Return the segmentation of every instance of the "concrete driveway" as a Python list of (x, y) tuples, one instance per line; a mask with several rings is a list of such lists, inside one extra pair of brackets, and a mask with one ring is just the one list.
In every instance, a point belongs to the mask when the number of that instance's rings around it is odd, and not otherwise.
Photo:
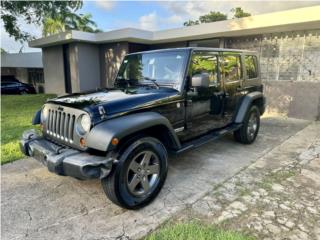
[(179, 156), (170, 158), (170, 167), (166, 184), (157, 199), (150, 205), (141, 210), (135, 211), (124, 210), (111, 203), (104, 194), (99, 181), (80, 181), (67, 177), (57, 176), (48, 172), (46, 168), (34, 160), (26, 159), (2, 166), (1, 189), (2, 197), (1, 201), (2, 239), (117, 239), (140, 238), (180, 211), (201, 198), (218, 185), (258, 159), (287, 139), (308, 125), (308, 121), (292, 119), (272, 118), (262, 118), (261, 130), (256, 142), (251, 145), (242, 145), (233, 141), (230, 135), (220, 140), (205, 145), (195, 150), (187, 152)]

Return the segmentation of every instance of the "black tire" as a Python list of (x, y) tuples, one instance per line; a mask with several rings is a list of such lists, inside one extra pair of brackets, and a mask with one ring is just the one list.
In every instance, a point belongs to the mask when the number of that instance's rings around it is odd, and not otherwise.
[[(260, 114), (259, 110), (257, 106), (253, 105), (246, 114), (243, 124), (241, 128), (234, 132), (234, 136), (235, 140), (241, 143), (246, 144), (250, 144), (254, 142), (256, 138), (259, 131), (260, 125)], [(253, 127), (253, 122), (255, 122), (255, 127)], [(255, 120), (251, 119), (255, 118)]]
[[(114, 203), (124, 208), (131, 209), (138, 209), (143, 207), (153, 201), (160, 191), (166, 179), (168, 168), (168, 157), (166, 149), (162, 143), (158, 139), (151, 137), (143, 137), (130, 142), (120, 155), (118, 163), (113, 168), (110, 174), (105, 178), (101, 180), (102, 186), (108, 198)], [(148, 161), (144, 162), (149, 156), (151, 157)], [(139, 183), (135, 184), (137, 181), (141, 181)], [(149, 186), (149, 190), (146, 186)]]
[(27, 95), (28, 93), (28, 92), (24, 90), (20, 92), (20, 95)]

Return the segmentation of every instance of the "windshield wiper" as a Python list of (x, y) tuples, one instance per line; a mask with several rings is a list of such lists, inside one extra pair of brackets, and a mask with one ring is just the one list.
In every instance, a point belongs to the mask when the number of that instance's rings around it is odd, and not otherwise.
[(140, 79), (150, 81), (157, 87), (158, 90), (160, 88), (159, 84), (156, 83), (156, 79), (154, 79), (147, 77), (143, 77)]

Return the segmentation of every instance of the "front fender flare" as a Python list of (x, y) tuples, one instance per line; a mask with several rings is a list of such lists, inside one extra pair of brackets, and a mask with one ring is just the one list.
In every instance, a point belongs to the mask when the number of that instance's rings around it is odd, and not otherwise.
[(41, 123), (41, 109), (39, 109), (35, 114), (32, 120), (32, 125), (36, 125)]
[(178, 148), (182, 147), (181, 146), (180, 142), (167, 118), (158, 113), (154, 112), (145, 112), (141, 113), (137, 113), (124, 116), (108, 120), (97, 125), (91, 129), (86, 138), (86, 143), (87, 147), (102, 151), (109, 151), (115, 148), (111, 143), (112, 138), (117, 138), (121, 141), (125, 137), (148, 128), (156, 126), (164, 126), (168, 129), (171, 139)]

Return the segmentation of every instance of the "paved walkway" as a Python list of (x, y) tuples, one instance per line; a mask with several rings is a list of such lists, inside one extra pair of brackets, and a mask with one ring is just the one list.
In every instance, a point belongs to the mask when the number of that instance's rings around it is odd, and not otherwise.
[[(255, 143), (248, 146), (235, 143), (230, 135), (220, 140), (207, 144), (197, 149), (178, 156), (170, 158), (170, 166), (167, 181), (158, 198), (150, 205), (139, 211), (130, 211), (124, 210), (111, 203), (105, 196), (100, 185), (99, 181), (80, 181), (67, 177), (57, 176), (48, 172), (42, 165), (31, 159), (26, 159), (2, 166), (2, 174), (1, 178), (2, 184), (1, 214), (2, 226), (1, 233), (2, 239), (105, 239), (128, 238), (136, 239), (141, 237), (153, 230), (166, 220), (194, 204), (199, 204), (201, 199), (222, 183), (229, 179), (240, 171), (258, 160), (262, 169), (270, 166), (268, 161), (264, 162), (264, 156), (269, 155), (289, 140), (298, 138), (305, 130), (301, 131), (311, 122), (300, 120), (276, 118), (263, 118), (260, 135)], [(291, 147), (294, 152), (305, 149), (305, 145), (314, 138), (315, 128), (310, 133), (309, 139), (304, 137), (302, 142), (298, 140), (296, 145)], [(226, 188), (224, 196), (229, 196), (228, 192), (233, 189)], [(277, 153), (273, 156), (277, 159)], [(241, 178), (245, 181), (246, 177)]]
[(211, 223), (224, 225), (229, 228), (251, 234), (257, 237), (257, 239), (274, 240), (280, 239), (303, 240), (311, 239), (320, 240), (320, 122), (309, 126), (277, 147), (246, 169), (233, 177), (192, 206), (188, 216), (193, 218), (196, 216), (202, 218)]

